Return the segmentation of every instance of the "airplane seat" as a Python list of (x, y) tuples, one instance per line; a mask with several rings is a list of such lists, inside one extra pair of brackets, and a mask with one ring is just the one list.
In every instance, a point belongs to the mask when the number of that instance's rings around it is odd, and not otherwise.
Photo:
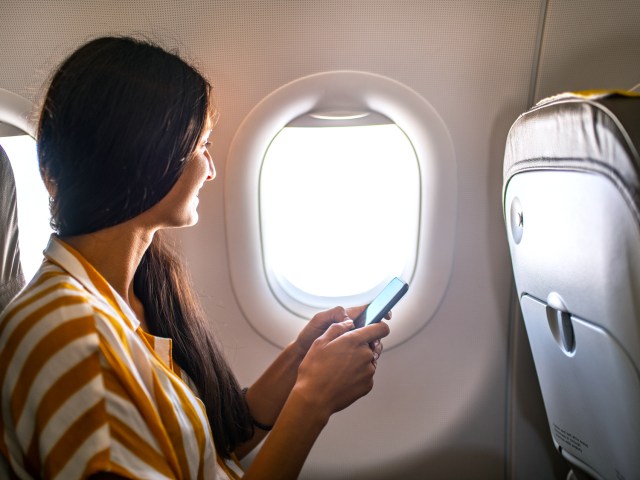
[(591, 92), (562, 94), (543, 100), (519, 117), (511, 127), (505, 147), (503, 187), (503, 209), (517, 292), (555, 448), (573, 465), (568, 478), (640, 479), (640, 156), (640, 96), (629, 92)]
[(0, 313), (9, 302), (20, 290), (24, 285), (25, 281), (21, 266), (18, 237), (17, 202), (15, 181), (9, 158), (0, 145)]

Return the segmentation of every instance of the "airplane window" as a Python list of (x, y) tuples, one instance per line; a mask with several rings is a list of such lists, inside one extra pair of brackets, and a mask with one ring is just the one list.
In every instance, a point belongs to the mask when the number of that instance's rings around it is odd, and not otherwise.
[(30, 135), (17, 135), (0, 137), (0, 143), (10, 160), (16, 183), (20, 256), (23, 272), (26, 280), (29, 281), (36, 272), (42, 261), (42, 253), (52, 232), (49, 222), (49, 197), (40, 176), (36, 152), (36, 142)]
[(410, 279), (415, 265), (420, 205), (420, 176), (417, 158), (411, 142), (398, 126), (384, 117), (364, 112), (356, 115), (345, 113), (326, 115), (312, 114), (293, 121), (278, 133), (271, 143), (265, 155), (260, 176), (260, 216), (265, 267), (272, 289), (282, 302), (295, 312), (297, 302), (316, 307), (328, 307), (348, 301), (367, 301), (369, 295), (396, 275)]
[(393, 79), (366, 72), (336, 71), (301, 77), (274, 90), (251, 109), (237, 129), (229, 149), (224, 178), (226, 243), (233, 290), (243, 315), (260, 336), (277, 346), (284, 347), (297, 335), (302, 323), (324, 308), (357, 306), (370, 302), (391, 277), (398, 276), (410, 284), (410, 291), (394, 309), (393, 333), (384, 341), (387, 349), (406, 342), (429, 322), (446, 292), (453, 264), (457, 211), (457, 181), (455, 153), (447, 126), (436, 110), (424, 97)]

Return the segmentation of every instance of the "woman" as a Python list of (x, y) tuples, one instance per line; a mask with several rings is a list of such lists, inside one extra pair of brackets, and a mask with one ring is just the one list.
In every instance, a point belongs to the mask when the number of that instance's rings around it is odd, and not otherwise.
[(51, 194), (52, 224), (56, 231), (45, 251), (45, 261), (35, 277), (0, 317), (0, 381), (2, 400), (0, 475), (22, 478), (234, 478), (242, 475), (237, 462), (271, 431), (244, 478), (292, 478), (297, 476), (310, 449), (331, 415), (370, 391), (381, 339), (390, 332), (384, 323), (355, 330), (351, 318), (362, 310), (337, 308), (317, 314), (250, 389), (242, 391), (213, 338), (179, 261), (162, 240), (163, 229), (188, 226), (197, 223), (198, 192), (205, 182), (214, 178), (215, 170), (207, 147), (214, 116), (209, 85), (201, 75), (177, 56), (147, 42), (126, 38), (99, 38), (78, 49), (55, 71), (45, 98), (38, 127), (38, 154), (42, 176)]

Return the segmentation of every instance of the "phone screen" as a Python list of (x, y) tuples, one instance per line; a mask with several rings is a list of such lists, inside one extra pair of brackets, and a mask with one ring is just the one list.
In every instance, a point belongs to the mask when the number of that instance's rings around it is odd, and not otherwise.
[(357, 327), (360, 327), (379, 322), (383, 318), (408, 290), (408, 285), (396, 276), (376, 297), (368, 306), (357, 318), (354, 322)]

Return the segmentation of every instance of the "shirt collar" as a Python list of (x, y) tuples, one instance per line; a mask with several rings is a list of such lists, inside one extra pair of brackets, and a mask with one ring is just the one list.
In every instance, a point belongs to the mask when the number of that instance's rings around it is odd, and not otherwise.
[(109, 306), (113, 310), (117, 312), (121, 318), (126, 321), (131, 329), (135, 331), (139, 327), (140, 323), (136, 316), (131, 309), (118, 293), (114, 290), (99, 272), (77, 251), (62, 240), (57, 235), (52, 234), (48, 244), (44, 252), (45, 258), (57, 265), (80, 283), (90, 292)]

